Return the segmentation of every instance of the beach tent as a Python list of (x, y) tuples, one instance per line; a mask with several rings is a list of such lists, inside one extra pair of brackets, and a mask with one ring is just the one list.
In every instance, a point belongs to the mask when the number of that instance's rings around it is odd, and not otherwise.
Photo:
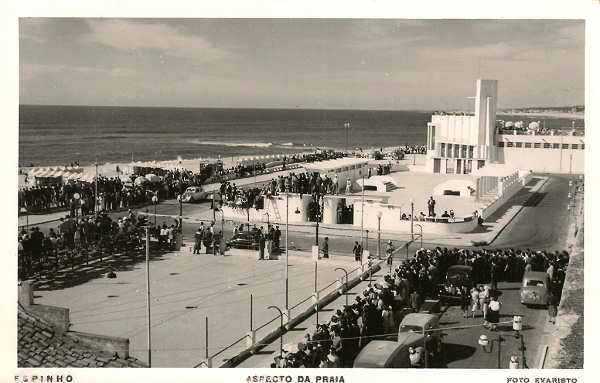
[(82, 174), (84, 168), (78, 167), (55, 166), (57, 167), (39, 167), (31, 169), (28, 173), (28, 177), (35, 178), (36, 182), (42, 183), (47, 182), (63, 182), (69, 179), (69, 177)]
[(153, 183), (156, 183), (161, 181), (161, 178), (158, 176), (154, 174), (146, 174), (145, 177), (147, 180)]

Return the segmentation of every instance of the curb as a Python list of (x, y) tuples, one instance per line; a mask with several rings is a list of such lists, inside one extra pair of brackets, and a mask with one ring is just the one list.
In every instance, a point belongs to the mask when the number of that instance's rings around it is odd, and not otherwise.
[[(317, 303), (291, 319), (282, 328), (278, 328), (272, 331), (262, 338), (257, 341), (258, 345), (250, 347), (234, 356), (224, 363), (218, 368), (233, 368), (255, 354), (282, 335), (294, 328), (297, 325), (307, 319), (315, 313), (315, 307), (322, 308), (326, 306), (343, 294), (337, 289), (320, 299)], [(373, 274), (381, 270), (381, 263), (385, 261), (381, 261), (365, 271), (358, 276), (348, 282), (348, 290), (354, 287), (364, 280), (362, 279), (368, 277), (370, 273)]]

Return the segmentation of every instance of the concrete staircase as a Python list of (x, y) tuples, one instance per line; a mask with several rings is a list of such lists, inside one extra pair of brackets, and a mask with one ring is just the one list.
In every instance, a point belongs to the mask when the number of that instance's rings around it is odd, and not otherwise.
[(394, 183), (390, 182), (384, 182), (385, 190), (385, 192), (390, 192), (394, 190), (398, 189), (398, 188)]

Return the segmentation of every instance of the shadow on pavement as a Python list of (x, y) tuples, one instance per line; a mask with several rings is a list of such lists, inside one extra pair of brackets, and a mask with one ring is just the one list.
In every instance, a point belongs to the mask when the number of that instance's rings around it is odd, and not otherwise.
[(444, 343), (442, 351), (443, 353), (443, 360), (440, 364), (439, 368), (447, 368), (447, 364), (453, 362), (460, 360), (466, 359), (470, 357), (475, 353), (476, 349), (475, 347), (465, 345), (450, 343)]

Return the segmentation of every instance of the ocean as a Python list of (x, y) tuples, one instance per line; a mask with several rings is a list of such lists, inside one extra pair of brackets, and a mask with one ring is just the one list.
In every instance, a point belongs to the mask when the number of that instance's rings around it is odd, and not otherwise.
[[(400, 111), (274, 109), (235, 109), (63, 106), (21, 105), (19, 109), (19, 164), (25, 166), (32, 164), (36, 166), (68, 165), (77, 160), (81, 166), (93, 164), (96, 160), (101, 164), (135, 161), (172, 160), (180, 156), (185, 159), (226, 157), (300, 152), (317, 148), (330, 148), (345, 149), (347, 140), (343, 122), (351, 122), (348, 140), (348, 146), (363, 148), (412, 144), (424, 144), (426, 140), (426, 126), (432, 112)], [(546, 120), (546, 126), (569, 126), (571, 121)]]

